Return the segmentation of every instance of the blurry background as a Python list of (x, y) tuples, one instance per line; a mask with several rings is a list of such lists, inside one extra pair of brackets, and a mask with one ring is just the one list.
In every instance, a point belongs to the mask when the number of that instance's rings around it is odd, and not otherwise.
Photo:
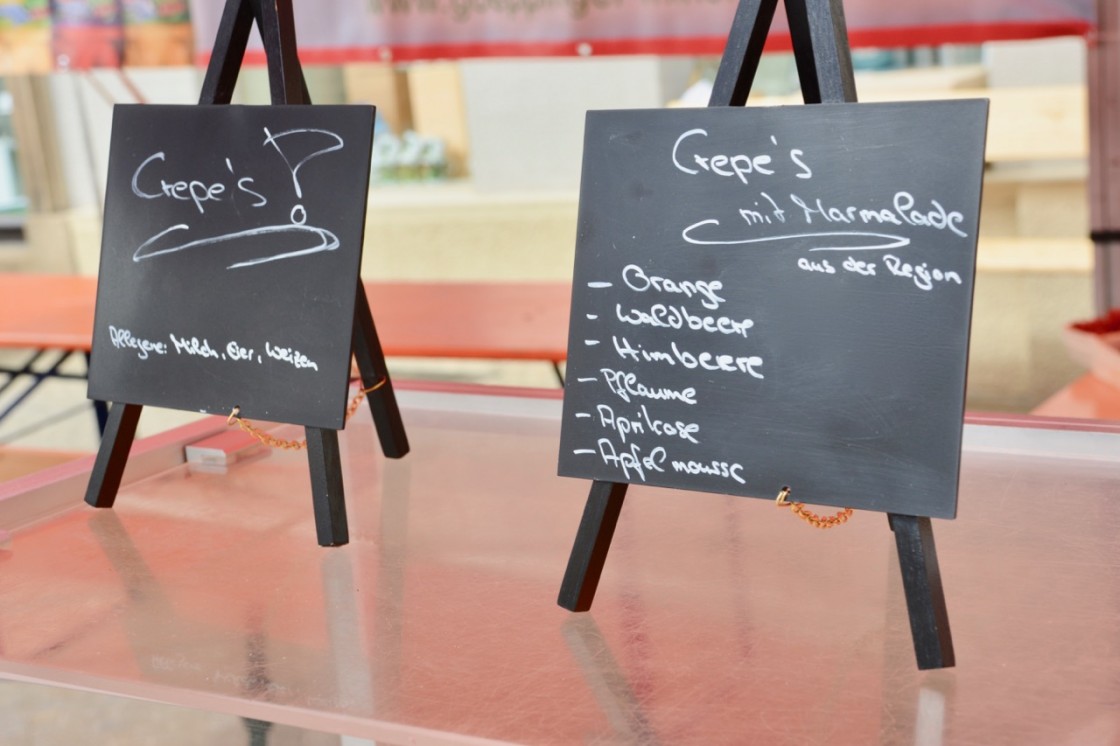
[[(363, 267), (364, 277), (381, 280), (568, 280), (572, 269), (584, 114), (587, 109), (704, 105), (734, 10), (735, 0), (615, 0), (591, 4), (582, 0), (331, 0), (295, 4), (297, 34), (309, 89), (315, 103), (374, 103), (379, 112)], [(850, 0), (845, 4), (861, 101), (980, 96), (992, 99), (967, 402), (972, 409), (1026, 412), (1084, 371), (1066, 352), (1060, 334), (1069, 321), (1093, 317), (1105, 302), (1094, 288), (1094, 249), (1089, 237), (1089, 50), (1094, 42), (1094, 0), (951, 2), (920, 4)], [(222, 6), (221, 0), (184, 1), (0, 1), (0, 210), (0, 271), (96, 274), (111, 114), (116, 103), (195, 103)], [(81, 382), (51, 382), (34, 411), (0, 422), (0, 444), (85, 449), (96, 446)], [(547, 364), (488, 362), (394, 360), (395, 376), (556, 386)], [(797, 103), (798, 83), (781, 8), (750, 104)], [(269, 103), (267, 76), (255, 32), (234, 100), (241, 103)], [(173, 412), (167, 422), (145, 412), (142, 434), (180, 420)]]
[[(584, 112), (589, 109), (705, 105), (736, 0), (295, 0), (296, 25), (308, 86), (315, 103), (373, 103), (379, 112), (362, 275), (376, 280), (569, 280), (573, 262)], [(986, 96), (991, 105), (967, 402), (970, 409), (1027, 412), (1084, 372), (1063, 347), (1062, 329), (1113, 304), (1111, 268), (1099, 266), (1090, 235), (1091, 180), (1102, 171), (1091, 169), (1090, 129), (1120, 149), (1120, 65), (1115, 48), (1118, 23), (1111, 17), (1112, 58), (1103, 58), (1097, 12), (1116, 14), (1116, 0), (942, 0), (936, 3), (846, 0), (860, 100)], [(222, 5), (219, 0), (0, 0), (0, 271), (96, 275), (112, 106), (119, 103), (195, 103)], [(0, 742), (19, 746), (79, 743), (262, 743), (266, 725), (222, 715), (6, 681), (0, 683)], [(52, 380), (0, 426), (0, 480), (94, 451), (98, 433), (82, 381)], [(550, 365), (532, 362), (392, 359), (394, 377), (556, 387)], [(799, 85), (780, 17), (755, 85), (752, 105), (796, 103)], [(269, 104), (267, 75), (254, 41), (235, 96), (238, 103)], [(367, 743), (276, 727), (269, 733), (273, 744)], [(148, 435), (196, 416), (147, 408), (139, 433)], [(22, 366), (27, 351), (0, 349), (0, 368)], [(1115, 186), (1106, 209), (1119, 213)]]

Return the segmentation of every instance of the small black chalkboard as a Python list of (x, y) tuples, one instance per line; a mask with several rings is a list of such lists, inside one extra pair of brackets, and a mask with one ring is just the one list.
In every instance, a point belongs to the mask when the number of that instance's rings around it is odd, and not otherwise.
[(227, 415), (236, 405), (243, 417), (340, 430), (344, 422), (368, 185), (374, 109), (368, 106), (147, 106), (117, 106), (114, 113), (89, 391), (90, 398)]
[(955, 517), (987, 104), (986, 100), (911, 103), (591, 112), (587, 116), (559, 473), (564, 476), (772, 498), (787, 484), (795, 501), (921, 516)]

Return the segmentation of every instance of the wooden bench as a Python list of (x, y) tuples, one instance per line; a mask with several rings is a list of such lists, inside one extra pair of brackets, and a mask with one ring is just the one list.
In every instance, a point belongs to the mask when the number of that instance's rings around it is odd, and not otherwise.
[[(546, 361), (560, 375), (560, 363), (566, 359), (570, 284), (557, 282), (520, 283), (365, 282), (383, 352), (388, 356)], [(48, 377), (84, 377), (84, 373), (63, 373), (59, 367), (72, 355), (88, 356), (91, 348), (96, 292), (96, 277), (0, 273), (0, 348), (29, 350), (31, 357), (24, 365), (0, 369), (8, 377), (0, 386), (0, 395), (24, 378), (31, 381), (14, 399), (0, 406), (0, 421), (19, 405)], [(101, 404), (98, 418), (103, 427), (105, 411)]]

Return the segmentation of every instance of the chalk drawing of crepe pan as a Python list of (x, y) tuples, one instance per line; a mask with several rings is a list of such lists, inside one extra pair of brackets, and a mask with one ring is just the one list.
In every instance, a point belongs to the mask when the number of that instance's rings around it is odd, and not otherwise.
[[(260, 226), (182, 242), (181, 232), (191, 230), (188, 224), (180, 223), (164, 229), (142, 243), (133, 254), (133, 261), (137, 262), (171, 254), (225, 244), (235, 244), (242, 254), (256, 254), (228, 265), (227, 269), (243, 268), (281, 260), (336, 250), (340, 244), (338, 237), (330, 230), (306, 224), (307, 212), (302, 204), (297, 203), (291, 210), (289, 223)], [(333, 131), (315, 128), (297, 128), (273, 133), (265, 126), (262, 147), (272, 147), (281, 157), (291, 176), (296, 197), (300, 199), (304, 196), (298, 173), (304, 165), (321, 156), (341, 150), (344, 146), (343, 138)], [(149, 199), (158, 196), (142, 192), (136, 183), (140, 172), (151, 161), (165, 159), (165, 154), (161, 152), (148, 158), (133, 175), (131, 191), (139, 197)], [(279, 142), (286, 138), (286, 149), (315, 148), (293, 164), (293, 158)], [(319, 148), (317, 142), (325, 138), (329, 144)], [(295, 236), (295, 241), (283, 241), (284, 236)], [(232, 174), (233, 168), (227, 157), (226, 163)]]
[[(276, 261), (334, 250), (340, 246), (339, 240), (334, 233), (326, 229), (299, 223), (261, 226), (234, 232), (191, 240), (184, 243), (176, 243), (176, 239), (172, 238), (169, 245), (161, 239), (190, 229), (186, 223), (171, 226), (148, 239), (133, 253), (133, 261), (137, 262), (179, 252), (232, 243), (251, 247), (265, 253), (228, 264), (227, 269), (243, 268)], [(311, 239), (312, 243), (302, 240), (298, 241), (295, 248), (278, 247), (275, 240), (255, 240), (261, 237), (274, 239), (285, 235), (292, 235)]]

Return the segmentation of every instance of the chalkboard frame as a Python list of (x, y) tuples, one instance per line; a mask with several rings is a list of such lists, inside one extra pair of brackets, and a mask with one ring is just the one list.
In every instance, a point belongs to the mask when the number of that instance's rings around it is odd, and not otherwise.
[(235, 407), (244, 418), (334, 429), (344, 427), (356, 299), (369, 183), (368, 167), (375, 114), (373, 106), (192, 106), (117, 105), (114, 111), (89, 388), (89, 398), (225, 415)]
[[(230, 104), (252, 26), (258, 26), (265, 48), (273, 104), (311, 104), (296, 50), (294, 21), (291, 0), (264, 3), (259, 0), (226, 0), (200, 97), (200, 104)], [(384, 456), (399, 459), (409, 452), (409, 444), (364, 288), (359, 279), (351, 325), (352, 350)], [(317, 540), (321, 546), (339, 546), (349, 542), (339, 443), (336, 429), (305, 427)], [(111, 508), (116, 500), (143, 405), (121, 402), (111, 406), (86, 491), (85, 502), (96, 508)]]
[[(894, 533), (918, 668), (923, 670), (955, 666), (955, 654), (930, 517), (888, 513), (888, 524)], [(796, 64), (805, 103), (854, 102), (857, 98), (841, 0), (785, 0)], [(593, 480), (562, 581), (557, 601), (560, 606), (576, 613), (591, 609), (629, 483)], [(708, 106), (744, 106), (751, 88), (778, 0), (739, 0)]]
[(593, 111), (587, 115), (559, 472), (568, 476), (771, 499), (786, 485), (804, 503), (946, 518), (955, 517), (987, 107), (985, 99), (774, 107)]

